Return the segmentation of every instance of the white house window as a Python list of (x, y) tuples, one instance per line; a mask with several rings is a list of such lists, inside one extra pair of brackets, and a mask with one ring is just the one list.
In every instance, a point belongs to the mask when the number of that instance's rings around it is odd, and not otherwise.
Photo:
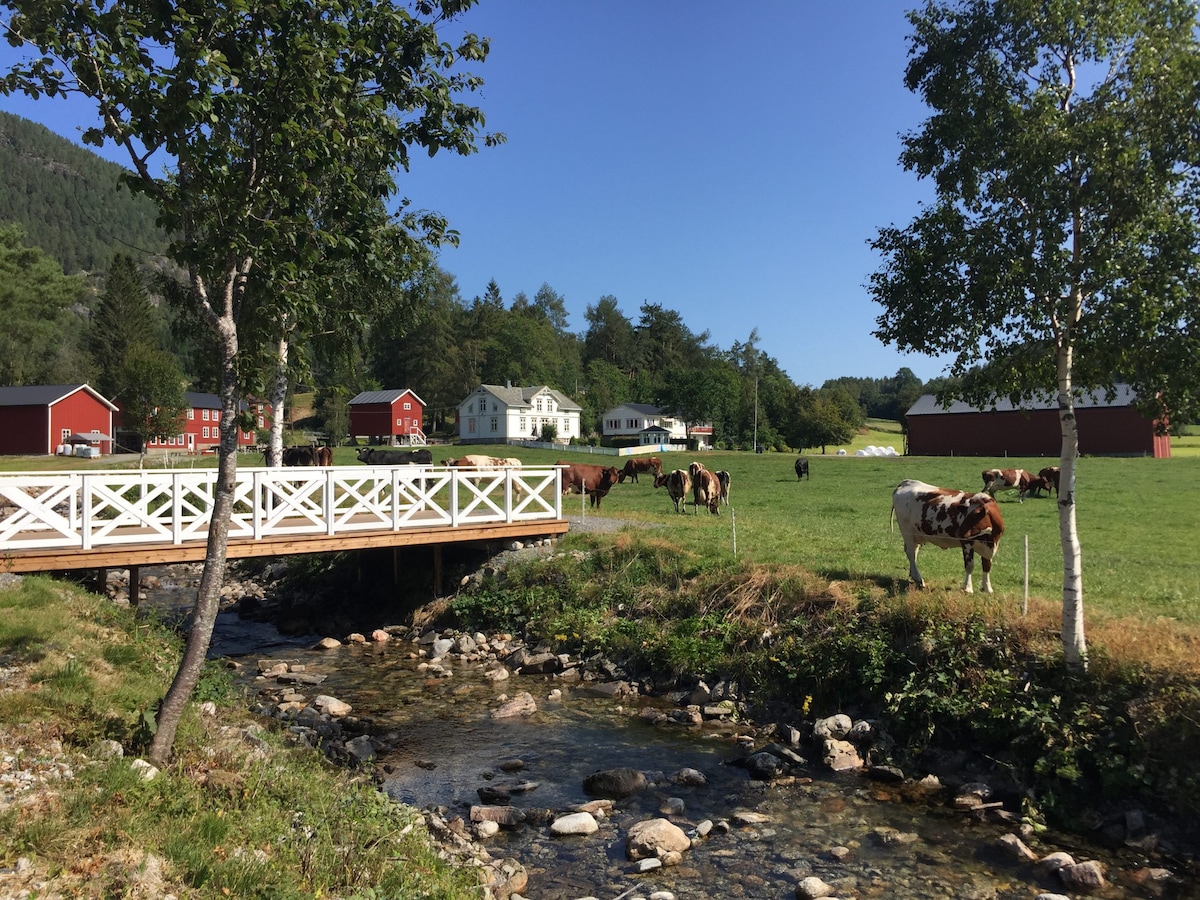
[(536, 411), (541, 412), (543, 407), (542, 406), (542, 400), (539, 396), (535, 403), (535, 407)]
[(411, 410), (411, 402), (405, 402), (403, 405), (403, 409), (406, 410)]
[(187, 410), (187, 418), (189, 421), (194, 420), (195, 416), (195, 411), (192, 407)]
[(405, 422), (406, 421), (402, 418), (398, 418), (397, 420), (396, 418), (396, 425), (399, 427), (403, 427)]
[(210, 436), (209, 430), (209, 426), (203, 426), (202, 431), (202, 438), (209, 438)]
[(491, 429), (492, 432), (496, 432), (498, 429), (498, 417), (493, 416), (490, 421)]
[(526, 417), (522, 416), (519, 419), (518, 429), (520, 433), (524, 434), (526, 427)]

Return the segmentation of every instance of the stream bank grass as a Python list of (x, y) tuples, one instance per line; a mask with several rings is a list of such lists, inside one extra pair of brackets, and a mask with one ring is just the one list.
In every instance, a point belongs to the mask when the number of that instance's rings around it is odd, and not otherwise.
[[(194, 702), (179, 731), (172, 765), (152, 781), (144, 781), (131, 769), (129, 757), (147, 749), (147, 717), (175, 674), (182, 645), (173, 633), (74, 586), (39, 577), (28, 577), (0, 592), (0, 769), (32, 772), (36, 786), (0, 804), (0, 869), (12, 870), (20, 856), (32, 860), (33, 872), (16, 885), (17, 874), (0, 875), (0, 894), (10, 896), (38, 881), (45, 895), (97, 898), (174, 895), (201, 898), (308, 898), (322, 896), (457, 898), (478, 895), (473, 872), (448, 869), (428, 840), (420, 813), (383, 797), (367, 776), (333, 766), (318, 751), (293, 745), (256, 724), (221, 669), (208, 667), (194, 699), (216, 701), (218, 714), (201, 716)], [(122, 742), (128, 756), (109, 760), (97, 747), (104, 738)], [(65, 764), (74, 777), (61, 777)]]

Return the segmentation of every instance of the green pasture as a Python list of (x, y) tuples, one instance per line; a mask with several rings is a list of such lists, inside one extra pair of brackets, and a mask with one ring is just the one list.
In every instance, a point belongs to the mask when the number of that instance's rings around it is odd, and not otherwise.
[[(617, 485), (602, 502), (601, 514), (628, 520), (630, 526), (699, 554), (734, 555), (750, 564), (799, 565), (831, 580), (874, 582), (891, 590), (903, 590), (909, 572), (899, 533), (890, 529), (890, 493), (906, 477), (957, 489), (981, 490), (983, 468), (1003, 464), (1037, 470), (1055, 460), (918, 457), (885, 458), (839, 457), (808, 454), (812, 478), (798, 483), (794, 473), (795, 454), (716, 452), (662, 454), (664, 468), (686, 468), (691, 461), (731, 472), (730, 506), (717, 515), (676, 515), (664, 489), (654, 489), (649, 479)], [(1200, 526), (1200, 509), (1194, 501), (1200, 489), (1200, 457), (1173, 459), (1081, 458), (1077, 479), (1078, 528), (1084, 563), (1084, 595), (1088, 610), (1120, 616), (1167, 617), (1191, 624), (1200, 624), (1200, 570), (1192, 537)], [(1054, 498), (1029, 498), (1023, 503), (1010, 491), (997, 496), (1007, 529), (991, 577), (999, 601), (1019, 608), (1023, 593), (1024, 545), (1028, 537), (1030, 597), (1061, 597), (1062, 567), (1057, 506)], [(959, 589), (963, 573), (961, 553), (925, 546), (919, 558), (922, 575), (934, 588)], [(509, 450), (528, 463), (549, 463), (558, 459), (600, 463), (614, 458), (567, 452)], [(595, 515), (576, 494), (563, 499), (567, 515)], [(478, 452), (500, 452), (501, 448), (479, 447)]]
[[(654, 490), (650, 479), (616, 485), (602, 503), (602, 515), (628, 520), (630, 527), (700, 555), (720, 554), (749, 564), (801, 566), (831, 580), (872, 582), (890, 590), (904, 590), (909, 574), (899, 534), (890, 530), (890, 495), (897, 483), (908, 477), (959, 489), (980, 490), (982, 469), (1003, 464), (1037, 470), (1054, 459), (909, 457), (873, 458), (810, 454), (811, 479), (798, 484), (794, 472), (795, 454), (711, 451), (661, 454), (666, 468), (685, 467), (694, 460), (732, 474), (731, 503), (720, 515), (676, 515), (664, 489)], [(1179, 439), (1196, 443), (1197, 454), (1182, 452), (1170, 459), (1081, 458), (1077, 478), (1078, 527), (1084, 562), (1084, 596), (1088, 611), (1150, 618), (1163, 617), (1200, 625), (1200, 570), (1192, 537), (1200, 528), (1200, 435)], [(1054, 599), (1061, 595), (1062, 561), (1055, 499), (1031, 497), (1021, 504), (1011, 491), (998, 496), (1006, 527), (992, 578), (999, 602), (1020, 606), (1023, 590), (1024, 546), (1028, 538), (1030, 596)], [(558, 460), (622, 465), (625, 459), (575, 450), (528, 450), (517, 446), (432, 446), (435, 461), (467, 452), (519, 457), (528, 464), (548, 464)], [(921, 573), (933, 588), (957, 590), (962, 578), (961, 554), (926, 546), (920, 556)], [(38, 457), (0, 457), (2, 470), (75, 468), (105, 462)], [(901, 435), (873, 430), (848, 446), (899, 444)], [(567, 515), (595, 515), (575, 494), (563, 499)], [(175, 458), (176, 466), (214, 465), (214, 456)], [(340, 465), (356, 464), (355, 448), (337, 448), (334, 461)], [(242, 464), (261, 464), (260, 456), (245, 454)]]

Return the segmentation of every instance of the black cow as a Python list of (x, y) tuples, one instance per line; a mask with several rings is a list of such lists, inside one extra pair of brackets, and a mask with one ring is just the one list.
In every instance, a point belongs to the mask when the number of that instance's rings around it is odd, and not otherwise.
[(795, 463), (795, 470), (798, 481), (804, 478), (808, 478), (810, 481), (809, 462), (808, 458), (803, 457), (799, 457)]
[(369, 465), (432, 465), (432, 455), (430, 449), (408, 450), (394, 450), (365, 447), (359, 450), (357, 454), (358, 460)]

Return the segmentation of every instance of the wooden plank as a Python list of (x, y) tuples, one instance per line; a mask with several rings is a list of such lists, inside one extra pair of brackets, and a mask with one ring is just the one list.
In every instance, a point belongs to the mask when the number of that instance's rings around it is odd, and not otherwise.
[[(248, 538), (230, 539), (226, 558), (234, 559), (333, 552), (391, 547), (432, 546), (455, 543), (474, 543), (565, 534), (569, 528), (567, 521), (548, 519), (509, 523), (493, 523), (455, 527), (409, 528), (398, 531), (363, 531), (331, 536), (321, 534), (274, 537), (255, 540)], [(158, 565), (203, 561), (206, 551), (206, 541), (192, 541), (177, 545), (155, 544), (129, 544), (105, 546), (86, 551), (75, 549), (36, 549), (0, 553), (0, 571), (16, 573)]]

